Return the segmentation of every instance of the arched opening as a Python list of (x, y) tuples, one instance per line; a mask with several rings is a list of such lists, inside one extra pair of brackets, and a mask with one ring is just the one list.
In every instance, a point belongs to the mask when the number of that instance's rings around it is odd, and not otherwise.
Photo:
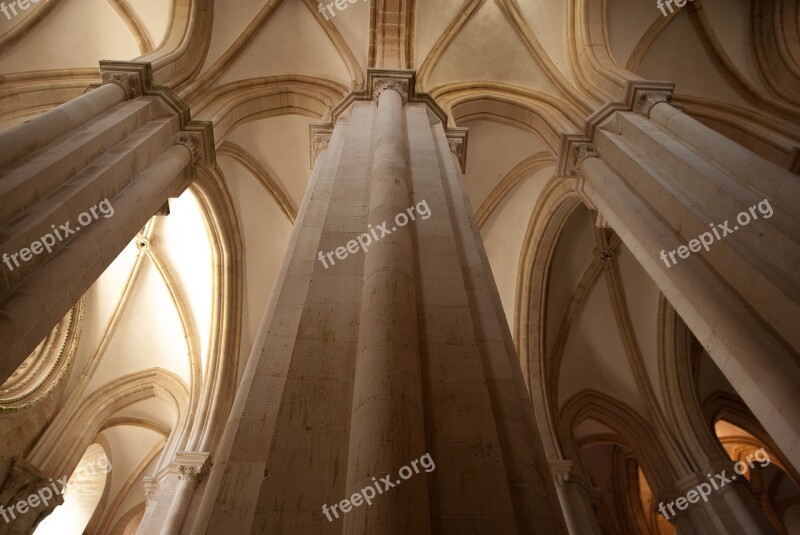
[(35, 531), (34, 535), (81, 535), (89, 523), (103, 495), (106, 486), (109, 481), (108, 473), (111, 471), (112, 465), (103, 447), (96, 443), (92, 443), (86, 450), (72, 474), (68, 478), (66, 487), (62, 487), (61, 482), (55, 482), (56, 487), (63, 497), (63, 503), (56, 507), (54, 511), (40, 522)]

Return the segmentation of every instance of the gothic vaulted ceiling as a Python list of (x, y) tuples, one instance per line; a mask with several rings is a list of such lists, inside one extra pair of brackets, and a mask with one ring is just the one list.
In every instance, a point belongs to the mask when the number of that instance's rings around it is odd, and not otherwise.
[[(695, 0), (696, 7), (664, 18), (653, 2), (635, 0), (360, 0), (335, 3), (330, 10), (311, 0), (55, 0), (35, 4), (11, 18), (0, 14), (0, 129), (8, 128), (81, 94), (90, 83), (99, 81), (99, 60), (152, 60), (157, 83), (171, 86), (191, 107), (193, 118), (214, 121), (218, 165), (214, 172), (230, 193), (225, 213), (210, 212), (202, 191), (192, 188), (170, 203), (170, 216), (155, 216), (87, 294), (81, 312), (81, 334), (65, 387), (72, 392), (69, 404), (89, 403), (112, 384), (157, 368), (163, 376), (165, 393), (131, 404), (100, 434), (120, 464), (118, 470), (139, 479), (156, 465), (165, 436), (186, 417), (200, 388), (221, 319), (212, 306), (219, 288), (229, 283), (215, 266), (218, 218), (236, 234), (241, 264), (241, 317), (237, 354), (229, 356), (241, 376), (310, 175), (309, 125), (322, 121), (349, 91), (363, 86), (369, 66), (413, 68), (421, 89), (431, 94), (447, 113), (452, 125), (470, 128), (465, 184), (479, 223), (510, 326), (518, 342), (536, 335), (555, 361), (550, 403), (562, 408), (584, 391), (610, 392), (642, 419), (662, 395), (657, 381), (660, 293), (615, 235), (597, 228), (590, 210), (576, 205), (560, 225), (546, 282), (547, 314), (534, 335), (518, 321), (530, 304), (532, 285), (524, 283), (538, 207), (551, 190), (561, 132), (582, 132), (586, 117), (603, 103), (623, 97), (619, 83), (590, 74), (597, 65), (649, 79), (676, 81), (676, 101), (692, 114), (782, 166), (791, 166), (799, 127), (786, 120), (768, 95), (782, 92), (765, 81), (763, 62), (752, 53), (759, 34), (750, 0)], [(103, 521), (110, 525), (130, 516), (142, 485), (114, 486), (116, 508)], [(401, 30), (376, 16), (376, 6), (394, 13)], [(768, 126), (779, 135), (767, 143), (758, 134)]]

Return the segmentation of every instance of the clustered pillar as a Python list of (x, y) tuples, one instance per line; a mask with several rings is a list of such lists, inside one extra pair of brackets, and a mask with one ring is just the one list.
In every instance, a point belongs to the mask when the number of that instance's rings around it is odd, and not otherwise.
[[(528, 395), (491, 273), (461, 180), (459, 164), (449, 145), (463, 143), (465, 132), (445, 129), (446, 116), (429, 97), (415, 93), (413, 72), (370, 70), (366, 91), (353, 95), (332, 112), (334, 124), (315, 130), (331, 132), (327, 147), (318, 157), (286, 254), (207, 485), (192, 533), (315, 533), (322, 534), (531, 533), (566, 533)], [(367, 487), (380, 488), (369, 505), (352, 496)], [(434, 465), (422, 471), (419, 459), (427, 455)], [(373, 236), (362, 250), (355, 241)]]
[[(0, 179), (0, 253), (5, 261), (0, 267), (0, 344), (4, 348), (0, 361), (0, 383), (9, 377), (104, 271), (147, 221), (162, 208), (169, 198), (181, 194), (193, 177), (193, 165), (209, 164), (214, 152), (210, 124), (188, 122), (188, 109), (165, 89), (150, 90), (149, 65), (105, 62), (101, 64), (104, 83), (84, 95), (25, 123), (0, 134)], [(45, 250), (41, 245), (47, 234), (52, 245)], [(102, 217), (96, 206), (104, 201)]]

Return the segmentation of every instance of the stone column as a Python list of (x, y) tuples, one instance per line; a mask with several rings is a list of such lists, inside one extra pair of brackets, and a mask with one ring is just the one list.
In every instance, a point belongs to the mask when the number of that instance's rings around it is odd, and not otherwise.
[(0, 147), (4, 147), (0, 154), (0, 169), (44, 146), (106, 111), (115, 105), (125, 100), (129, 95), (120, 80), (110, 80), (99, 88), (70, 101), (31, 120), (0, 133)]
[(0, 252), (3, 262), (0, 266), (0, 344), (5, 348), (0, 357), (0, 384), (10, 375), (102, 273), (149, 218), (173, 196), (180, 195), (193, 177), (193, 165), (213, 164), (213, 136), (210, 124), (190, 122), (188, 108), (165, 88), (151, 88), (148, 65), (101, 62), (104, 85), (27, 123), (0, 135), (15, 151), (0, 172)]
[[(723, 141), (665, 103), (670, 95), (647, 89), (630, 91), (629, 111), (621, 111), (618, 103), (594, 114), (586, 136), (566, 136), (559, 172), (578, 177), (578, 192), (589, 207), (597, 210), (623, 241), (795, 467), (800, 467), (800, 367), (797, 360), (800, 344), (796, 321), (800, 314), (800, 298), (795, 276), (800, 256), (800, 229), (797, 211), (797, 177), (729, 141)], [(753, 220), (748, 225), (734, 230), (739, 212), (747, 212), (766, 198), (773, 202), (774, 215)], [(663, 258), (706, 232), (715, 239), (708, 250), (685, 247), (676, 263)], [(712, 235), (713, 225), (728, 223), (732, 235)], [(719, 158), (730, 158), (733, 164), (717, 164)], [(734, 156), (736, 146), (744, 156)], [(723, 156), (711, 156), (716, 151), (724, 151)], [(748, 171), (760, 173), (749, 177)]]
[(176, 461), (178, 473), (178, 481), (172, 501), (161, 531), (161, 535), (179, 535), (197, 485), (203, 476), (208, 458), (208, 453), (179, 453), (176, 457)]
[[(279, 273), (208, 482), (192, 533), (251, 533), (382, 534), (459, 532), (482, 533), (565, 533), (565, 527), (510, 334), (449, 141), (464, 158), (466, 133), (444, 128), (446, 117), (428, 96), (415, 93), (413, 72), (370, 70), (366, 91), (351, 94), (332, 113), (333, 124), (312, 128), (312, 151), (319, 154)], [(355, 494), (366, 488), (376, 490), (370, 505)]]
[[(424, 428), (414, 275), (414, 252), (411, 233), (393, 232), (370, 247), (364, 256), (364, 270), (354, 382), (348, 466), (347, 497), (373, 484), (372, 476), (391, 474), (395, 479), (398, 468), (425, 452)], [(404, 99), (408, 94), (408, 87), (400, 81), (386, 81), (378, 95), (372, 174), (370, 188), (368, 224), (376, 228), (412, 206), (405, 141)], [(429, 523), (425, 478), (418, 478), (400, 486), (395, 499), (383, 500), (371, 507), (357, 508), (344, 519), (344, 534), (403, 532), (408, 533), (426, 533)]]

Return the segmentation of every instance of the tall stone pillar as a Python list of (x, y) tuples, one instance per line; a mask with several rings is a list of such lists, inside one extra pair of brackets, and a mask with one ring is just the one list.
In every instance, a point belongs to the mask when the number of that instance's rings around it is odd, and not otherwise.
[(24, 124), (0, 133), (0, 146), (4, 147), (0, 161), (0, 315), (0, 383), (7, 379), (110, 264), (143, 225), (164, 206), (168, 198), (181, 194), (193, 177), (193, 166), (213, 163), (213, 135), (210, 124), (189, 121), (189, 109), (166, 88), (152, 86), (149, 64), (101, 62), (103, 84), (84, 95)]
[[(220, 448), (214, 455), (214, 464), (192, 533), (315, 533), (324, 534), (487, 533), (565, 533), (565, 528), (514, 347), (451, 147), (464, 157), (466, 132), (444, 128), (446, 117), (429, 97), (414, 92), (414, 72), (371, 70), (366, 91), (351, 94), (333, 111), (331, 125), (312, 129), (312, 147), (319, 151), (307, 190)], [(356, 494), (370, 494), (370, 504)]]
[[(390, 474), (425, 450), (423, 402), (414, 269), (414, 250), (411, 232), (394, 232), (377, 242), (365, 253), (358, 337), (359, 343), (355, 366), (348, 466), (347, 496), (373, 484), (371, 477), (378, 473)], [(367, 222), (375, 229), (412, 205), (410, 177), (406, 158), (404, 104), (409, 89), (399, 81), (385, 83), (378, 93), (372, 171)], [(358, 508), (344, 519), (345, 533), (373, 532), (388, 523), (404, 533), (423, 533), (430, 524), (425, 478), (417, 478), (398, 488), (396, 499), (382, 500), (371, 507)]]
[[(559, 172), (578, 176), (579, 194), (612, 227), (711, 356), (713, 360), (795, 467), (800, 467), (800, 336), (795, 326), (800, 315), (800, 290), (795, 279), (800, 255), (800, 215), (797, 210), (800, 194), (797, 177), (724, 138), (667, 104), (669, 92), (657, 86), (638, 88), (632, 83), (627, 111), (614, 104), (594, 114), (586, 136), (565, 136)], [(706, 252), (696, 239), (703, 233), (714, 239)], [(766, 199), (773, 213), (760, 204)], [(715, 226), (727, 225), (726, 231)]]

